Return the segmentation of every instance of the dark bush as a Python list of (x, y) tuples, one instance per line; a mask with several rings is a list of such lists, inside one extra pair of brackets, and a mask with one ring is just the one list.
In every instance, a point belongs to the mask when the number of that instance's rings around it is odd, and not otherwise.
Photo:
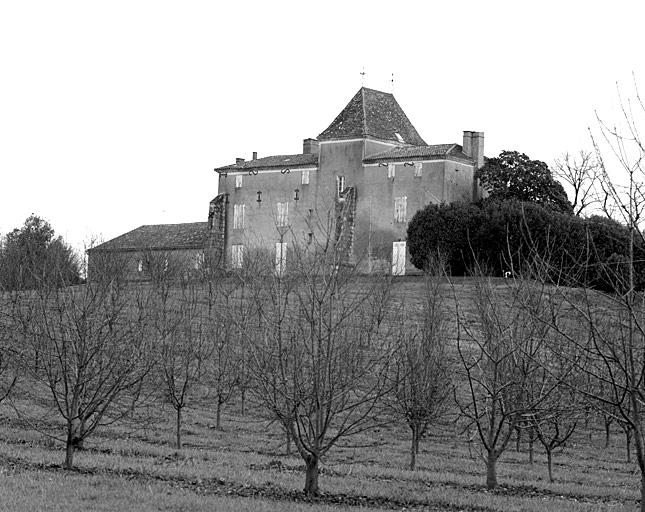
[[(445, 258), (451, 275), (466, 275), (476, 265), (486, 268), (495, 275), (503, 275), (507, 272), (528, 274), (535, 272), (546, 274), (554, 282), (575, 286), (588, 286), (607, 291), (624, 291), (628, 288), (629, 229), (614, 220), (598, 217), (583, 219), (532, 203), (509, 200), (487, 200), (474, 204), (429, 205), (414, 216), (408, 228), (408, 241), (412, 263), (418, 268), (424, 270), (432, 256), (439, 254)], [(645, 288), (645, 245), (640, 237), (636, 237), (634, 252), (635, 286), (639, 289)]]

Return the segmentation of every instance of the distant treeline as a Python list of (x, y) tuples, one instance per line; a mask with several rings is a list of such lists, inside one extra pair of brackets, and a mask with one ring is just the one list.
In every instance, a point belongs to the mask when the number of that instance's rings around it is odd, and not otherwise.
[[(456, 203), (445, 205), (429, 205), (414, 216), (408, 227), (408, 240), (412, 263), (419, 269), (426, 269), (430, 261), (438, 255), (445, 259), (449, 272), (453, 275), (468, 275), (475, 266), (485, 268), (494, 275), (504, 275), (508, 272), (514, 273), (539, 272), (555, 282), (577, 286), (589, 286), (600, 290), (624, 292), (629, 286), (630, 246), (630, 230), (615, 220), (600, 216), (582, 218), (531, 203), (511, 200), (485, 200), (474, 204)], [(634, 285), (636, 289), (645, 289), (645, 244), (640, 233), (634, 232)]]
[(48, 222), (33, 214), (26, 219), (23, 226), (15, 229), (0, 238), (0, 290), (17, 290), (34, 289), (45, 286), (61, 287), (78, 284), (82, 281), (81, 276), (81, 262), (77, 254), (73, 250), (60, 236), (56, 236), (54, 230)]

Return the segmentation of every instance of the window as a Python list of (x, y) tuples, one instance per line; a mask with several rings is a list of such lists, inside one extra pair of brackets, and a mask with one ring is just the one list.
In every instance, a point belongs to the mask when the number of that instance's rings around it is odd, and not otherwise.
[(232, 245), (231, 248), (232, 248), (231, 263), (232, 268), (236, 268), (237, 269), (242, 268), (244, 247), (243, 245)]
[(415, 162), (414, 165), (414, 177), (420, 177), (422, 176), (422, 172), (423, 166), (422, 162)]
[(276, 245), (276, 263), (275, 272), (278, 277), (283, 276), (285, 271), (286, 265), (287, 244), (279, 241)]
[(277, 203), (277, 227), (284, 227), (288, 226), (288, 203), (286, 202), (284, 203)]
[(194, 258), (194, 269), (197, 270), (202, 269), (204, 266), (204, 253), (197, 253)]
[(242, 188), (243, 179), (243, 175), (240, 174), (235, 176), (235, 188)]
[(302, 171), (301, 182), (302, 185), (306, 185), (309, 184), (309, 171), (310, 170), (306, 169)]
[(234, 207), (234, 212), (233, 229), (244, 229), (245, 205), (243, 204), (235, 204)]
[(393, 242), (392, 265), (392, 275), (396, 276), (405, 275), (406, 253), (406, 241)]
[(387, 166), (387, 173), (388, 178), (394, 178), (395, 176), (395, 164), (391, 163)]
[(345, 176), (337, 176), (337, 196), (340, 197), (341, 193), (344, 191), (345, 187)]
[(395, 197), (394, 220), (398, 223), (403, 223), (407, 222), (407, 196)]

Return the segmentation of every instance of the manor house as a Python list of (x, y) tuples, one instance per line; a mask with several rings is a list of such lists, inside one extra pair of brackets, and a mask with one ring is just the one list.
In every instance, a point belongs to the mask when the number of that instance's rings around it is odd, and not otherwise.
[(283, 268), (288, 262), (290, 244), (310, 242), (314, 238), (334, 237), (334, 243), (341, 243), (348, 263), (355, 264), (365, 271), (389, 271), (398, 276), (412, 269), (406, 247), (407, 224), (416, 211), (431, 203), (445, 203), (476, 200), (482, 195), (473, 174), (484, 163), (484, 135), (480, 132), (464, 131), (462, 146), (456, 143), (429, 145), (422, 139), (392, 94), (362, 87), (319, 137), (304, 139), (302, 154), (260, 157), (254, 152), (251, 159), (237, 158), (235, 163), (214, 169), (219, 175), (219, 194), (210, 204), (208, 227), (232, 267), (243, 266), (247, 249), (260, 247), (275, 253), (276, 268)]
[(280, 272), (286, 268), (297, 244), (333, 242), (342, 251), (344, 263), (355, 265), (363, 272), (391, 272), (395, 275), (402, 275), (414, 269), (409, 262), (406, 240), (408, 222), (415, 212), (429, 204), (476, 200), (481, 197), (481, 190), (475, 179), (475, 171), (484, 164), (484, 136), (482, 132), (464, 131), (462, 145), (456, 143), (429, 145), (422, 139), (392, 94), (362, 87), (319, 137), (304, 139), (302, 154), (259, 157), (255, 151), (251, 159), (237, 158), (235, 163), (215, 168), (219, 178), (218, 195), (210, 202), (207, 222), (184, 224), (143, 226), (90, 250), (90, 269), (99, 254), (119, 254), (131, 278), (146, 279), (146, 262), (156, 254), (164, 260), (164, 266), (175, 255), (175, 265), (197, 270), (203, 264), (205, 255), (230, 269), (242, 267), (254, 251), (261, 250), (275, 258), (276, 270)]

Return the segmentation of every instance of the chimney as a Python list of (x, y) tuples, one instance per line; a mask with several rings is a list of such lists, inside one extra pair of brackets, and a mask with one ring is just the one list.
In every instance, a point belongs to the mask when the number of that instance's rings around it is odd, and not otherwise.
[(303, 154), (318, 154), (319, 152), (319, 143), (320, 142), (315, 139), (311, 138), (308, 138), (303, 140)]
[(484, 132), (472, 132), (472, 155), (469, 155), (475, 160), (476, 164), (476, 168), (481, 168), (484, 164)]
[(462, 146), (463, 148), (463, 152), (466, 156), (471, 157), (472, 155), (472, 138), (473, 132), (469, 131), (464, 131), (463, 134), (463, 142)]
[(236, 165), (239, 164), (243, 163), (246, 160), (243, 158), (237, 157), (236, 160)]
[[(475, 160), (475, 170), (476, 170), (484, 166), (484, 132), (470, 132), (470, 144), (471, 154), (469, 156)], [(488, 192), (482, 188), (478, 180), (473, 180), (473, 200), (475, 201), (488, 196)], [(464, 141), (466, 141), (466, 132), (464, 132)]]
[(257, 160), (257, 153), (255, 150), (252, 155), (252, 159), (255, 160)]

